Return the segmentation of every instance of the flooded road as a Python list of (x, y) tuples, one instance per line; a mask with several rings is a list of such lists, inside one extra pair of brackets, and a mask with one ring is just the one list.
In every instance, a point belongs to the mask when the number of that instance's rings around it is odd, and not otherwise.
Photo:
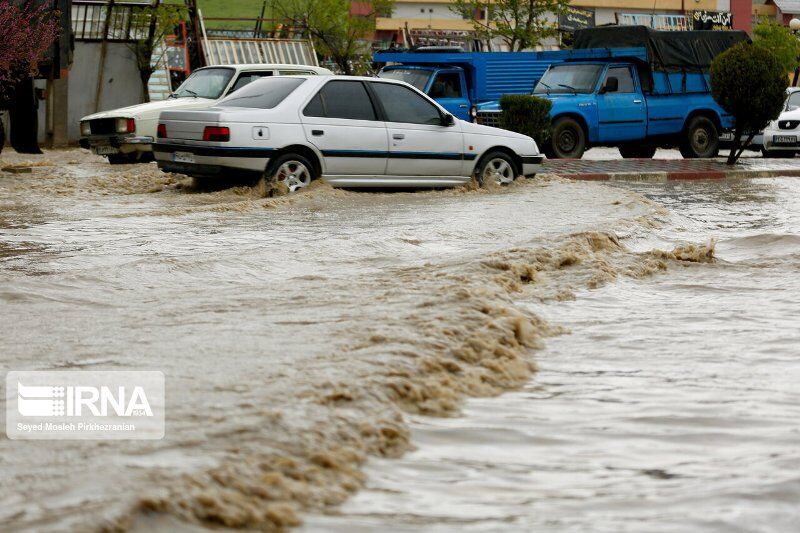
[[(164, 441), (38, 442), (0, 440), (0, 530), (274, 528), (301, 525), (309, 530), (472, 529), (665, 530), (750, 520), (770, 510), (775, 531), (794, 517), (783, 508), (797, 499), (797, 421), (795, 307), (797, 256), (798, 189), (793, 180), (758, 180), (735, 183), (637, 186), (633, 190), (542, 178), (495, 190), (457, 190), (391, 194), (342, 191), (319, 184), (291, 197), (264, 198), (263, 186), (199, 192), (182, 176), (160, 174), (153, 165), (112, 167), (80, 150), (69, 150), (32, 158), (3, 154), (3, 165), (34, 163), (31, 174), (0, 174), (0, 352), (5, 370), (90, 369), (164, 371), (167, 385), (167, 427)], [(718, 238), (716, 263), (707, 243)]]
[(630, 250), (643, 250), (714, 237), (717, 261), (672, 268), (647, 279), (620, 279), (599, 289), (578, 291), (575, 301), (552, 303), (529, 301), (524, 305), (550, 323), (565, 326), (569, 333), (547, 340), (545, 349), (536, 355), (540, 370), (522, 390), (493, 398), (469, 400), (460, 418), (414, 418), (411, 441), (418, 449), (399, 460), (370, 462), (367, 488), (339, 509), (339, 515), (309, 519), (306, 531), (453, 531), (738, 531), (787, 532), (800, 530), (800, 388), (800, 300), (800, 181), (790, 178), (737, 181), (626, 186), (670, 209), (658, 228), (635, 229), (623, 241)]

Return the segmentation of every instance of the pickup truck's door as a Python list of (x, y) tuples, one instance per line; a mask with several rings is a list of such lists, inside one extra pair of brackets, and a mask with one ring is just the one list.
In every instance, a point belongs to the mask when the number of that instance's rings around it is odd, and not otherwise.
[(458, 118), (464, 120), (469, 121), (469, 111), (470, 103), (467, 97), (467, 91), (463, 71), (453, 71), (439, 71), (430, 82), (427, 94), (436, 101), (449, 112)]
[[(647, 114), (643, 96), (637, 83), (634, 72), (630, 66), (610, 66), (600, 86), (600, 91), (597, 97), (599, 124), (599, 142), (643, 139), (646, 134), (646, 122)], [(607, 81), (614, 77), (617, 81), (617, 89), (613, 90), (613, 85)], [(612, 87), (606, 92), (603, 88)]]

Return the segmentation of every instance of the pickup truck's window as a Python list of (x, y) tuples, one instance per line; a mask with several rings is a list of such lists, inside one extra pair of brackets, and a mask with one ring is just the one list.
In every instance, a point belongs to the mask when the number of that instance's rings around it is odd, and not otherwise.
[(617, 93), (634, 93), (635, 91), (634, 82), (629, 67), (613, 67), (608, 70), (604, 84), (607, 79), (611, 77), (616, 77), (618, 80), (618, 88)]
[(458, 73), (453, 73), (441, 73), (437, 75), (428, 94), (432, 98), (461, 98), (461, 79)]
[(195, 72), (170, 96), (174, 98), (195, 97), (215, 99), (220, 98), (235, 72), (233, 68), (206, 68)]
[(400, 68), (396, 69), (382, 70), (377, 77), (405, 82), (415, 87), (421, 91), (425, 91), (429, 79), (432, 73), (432, 70), (426, 69), (407, 69)]
[(253, 81), (262, 77), (270, 76), (273, 74), (272, 71), (266, 71), (264, 72), (248, 72), (240, 74), (239, 78), (235, 82), (230, 92), (233, 92), (243, 87)]
[(292, 78), (272, 77), (259, 80), (248, 85), (220, 101), (217, 105), (223, 107), (240, 107), (249, 108), (270, 109), (275, 107), (279, 104), (300, 85), (307, 80), (303, 78)]
[(386, 114), (387, 121), (391, 122), (436, 125), (441, 125), (441, 116), (438, 108), (421, 96), (410, 89), (401, 85), (386, 83), (373, 83), (372, 86), (379, 98)]
[(800, 108), (800, 91), (795, 91), (790, 94), (787, 99), (786, 108), (787, 111), (793, 110), (799, 108)]
[(376, 120), (377, 118), (369, 96), (361, 81), (331, 81), (325, 85), (306, 107), (303, 112), (306, 116), (360, 120)]
[(602, 71), (602, 66), (595, 64), (563, 64), (551, 67), (537, 84), (534, 90), (534, 94), (550, 94), (589, 93), (593, 92), (597, 81)]

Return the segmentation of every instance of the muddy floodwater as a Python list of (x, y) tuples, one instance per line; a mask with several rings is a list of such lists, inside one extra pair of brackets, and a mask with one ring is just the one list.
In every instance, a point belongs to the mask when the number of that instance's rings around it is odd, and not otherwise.
[(0, 172), (0, 360), (5, 370), (161, 370), (167, 378), (166, 438), (153, 441), (0, 441), (0, 529), (49, 531), (109, 529), (200, 531), (209, 528), (277, 529), (297, 526), (306, 531), (797, 531), (800, 527), (800, 302), (800, 180), (795, 178), (617, 186), (540, 177), (502, 188), (393, 193), (339, 191), (320, 183), (294, 196), (264, 198), (264, 186), (241, 186), (217, 191), (197, 190), (184, 176), (160, 174), (154, 165), (113, 167), (79, 149), (28, 156), (3, 153), (1, 166), (31, 167), (31, 173)]

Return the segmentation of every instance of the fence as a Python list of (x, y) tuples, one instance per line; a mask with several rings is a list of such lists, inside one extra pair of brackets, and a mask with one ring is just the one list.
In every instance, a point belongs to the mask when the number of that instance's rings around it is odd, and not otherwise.
[(97, 0), (72, 0), (71, 19), (74, 38), (78, 41), (88, 42), (106, 40), (110, 42), (130, 42), (147, 38), (150, 25), (150, 15), (142, 9), (151, 6), (150, 2), (131, 2), (119, 3)]

